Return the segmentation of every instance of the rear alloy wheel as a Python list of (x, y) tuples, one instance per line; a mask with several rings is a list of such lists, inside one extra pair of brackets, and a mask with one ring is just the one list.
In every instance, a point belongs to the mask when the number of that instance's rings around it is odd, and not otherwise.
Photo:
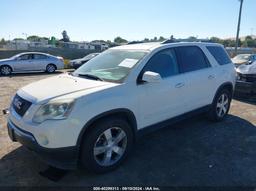
[(215, 99), (212, 105), (212, 107), (210, 111), (209, 112), (209, 116), (211, 120), (216, 121), (220, 121), (224, 119), (228, 113), (229, 109), (230, 109), (231, 97), (232, 97), (231, 93), (227, 89), (223, 89), (217, 94)]
[(7, 76), (11, 74), (12, 73), (12, 69), (8, 66), (2, 66), (0, 70), (2, 75)]
[(217, 102), (216, 110), (218, 117), (222, 118), (223, 116), (227, 114), (227, 111), (229, 107), (229, 99), (227, 94), (223, 93), (219, 98)]
[(46, 71), (47, 73), (51, 73), (55, 72), (56, 68), (55, 65), (51, 64), (49, 64), (48, 66), (47, 64)]
[(112, 170), (120, 165), (121, 163), (126, 157), (131, 149), (133, 142), (133, 134), (131, 129), (129, 125), (125, 120), (116, 118), (110, 118), (108, 119), (102, 120), (94, 125), (86, 134), (83, 141), (81, 149), (81, 156), (80, 161), (83, 167), (92, 172), (99, 173), (103, 173)]

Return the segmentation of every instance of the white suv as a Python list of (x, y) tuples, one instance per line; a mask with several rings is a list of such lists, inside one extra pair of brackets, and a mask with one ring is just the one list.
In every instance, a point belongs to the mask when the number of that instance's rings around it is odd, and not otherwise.
[(49, 164), (62, 169), (75, 169), (78, 165), (95, 172), (105, 172), (118, 166), (125, 158), (131, 149), (134, 142), (138, 137), (139, 132), (165, 126), (189, 115), (200, 112), (207, 112), (209, 117), (213, 120), (218, 121), (222, 120), (228, 113), (233, 93), (236, 76), (234, 66), (223, 47), (219, 44), (207, 43), (150, 43), (121, 46), (113, 48), (106, 51), (90, 61), (74, 72), (60, 75), (39, 81), (26, 86), (20, 89), (12, 100), (8, 122), (8, 130), (11, 140), (19, 142), (35, 152), (45, 161)]

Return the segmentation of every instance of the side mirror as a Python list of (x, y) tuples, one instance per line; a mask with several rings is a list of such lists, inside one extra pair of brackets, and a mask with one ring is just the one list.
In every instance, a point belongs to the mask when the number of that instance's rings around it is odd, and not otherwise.
[(152, 71), (147, 71), (143, 74), (142, 79), (143, 82), (154, 83), (159, 83), (162, 79), (159, 73), (151, 72)]

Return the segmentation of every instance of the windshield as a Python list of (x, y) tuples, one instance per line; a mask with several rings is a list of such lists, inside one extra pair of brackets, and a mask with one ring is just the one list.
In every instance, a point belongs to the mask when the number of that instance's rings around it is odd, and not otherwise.
[(236, 60), (249, 60), (250, 59), (250, 55), (245, 54), (243, 55), (242, 53), (241, 55), (237, 55), (237, 56), (233, 58)]
[(87, 75), (94, 76), (105, 81), (113, 82), (118, 83), (122, 83), (124, 80), (128, 75), (131, 70), (147, 53), (146, 51), (136, 50), (107, 50), (93, 59), (89, 61), (73, 73), (73, 75), (82, 77)]

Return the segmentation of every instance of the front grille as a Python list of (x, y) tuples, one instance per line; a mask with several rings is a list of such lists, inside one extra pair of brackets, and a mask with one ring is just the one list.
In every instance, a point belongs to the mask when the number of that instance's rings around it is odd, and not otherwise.
[(256, 82), (256, 74), (244, 74), (238, 73), (238, 80), (246, 82)]
[(12, 105), (12, 106), (16, 112), (17, 113), (22, 117), (23, 115), (24, 117), (24, 115), (31, 105), (32, 103), (22, 98), (17, 94), (16, 94), (13, 100)]

